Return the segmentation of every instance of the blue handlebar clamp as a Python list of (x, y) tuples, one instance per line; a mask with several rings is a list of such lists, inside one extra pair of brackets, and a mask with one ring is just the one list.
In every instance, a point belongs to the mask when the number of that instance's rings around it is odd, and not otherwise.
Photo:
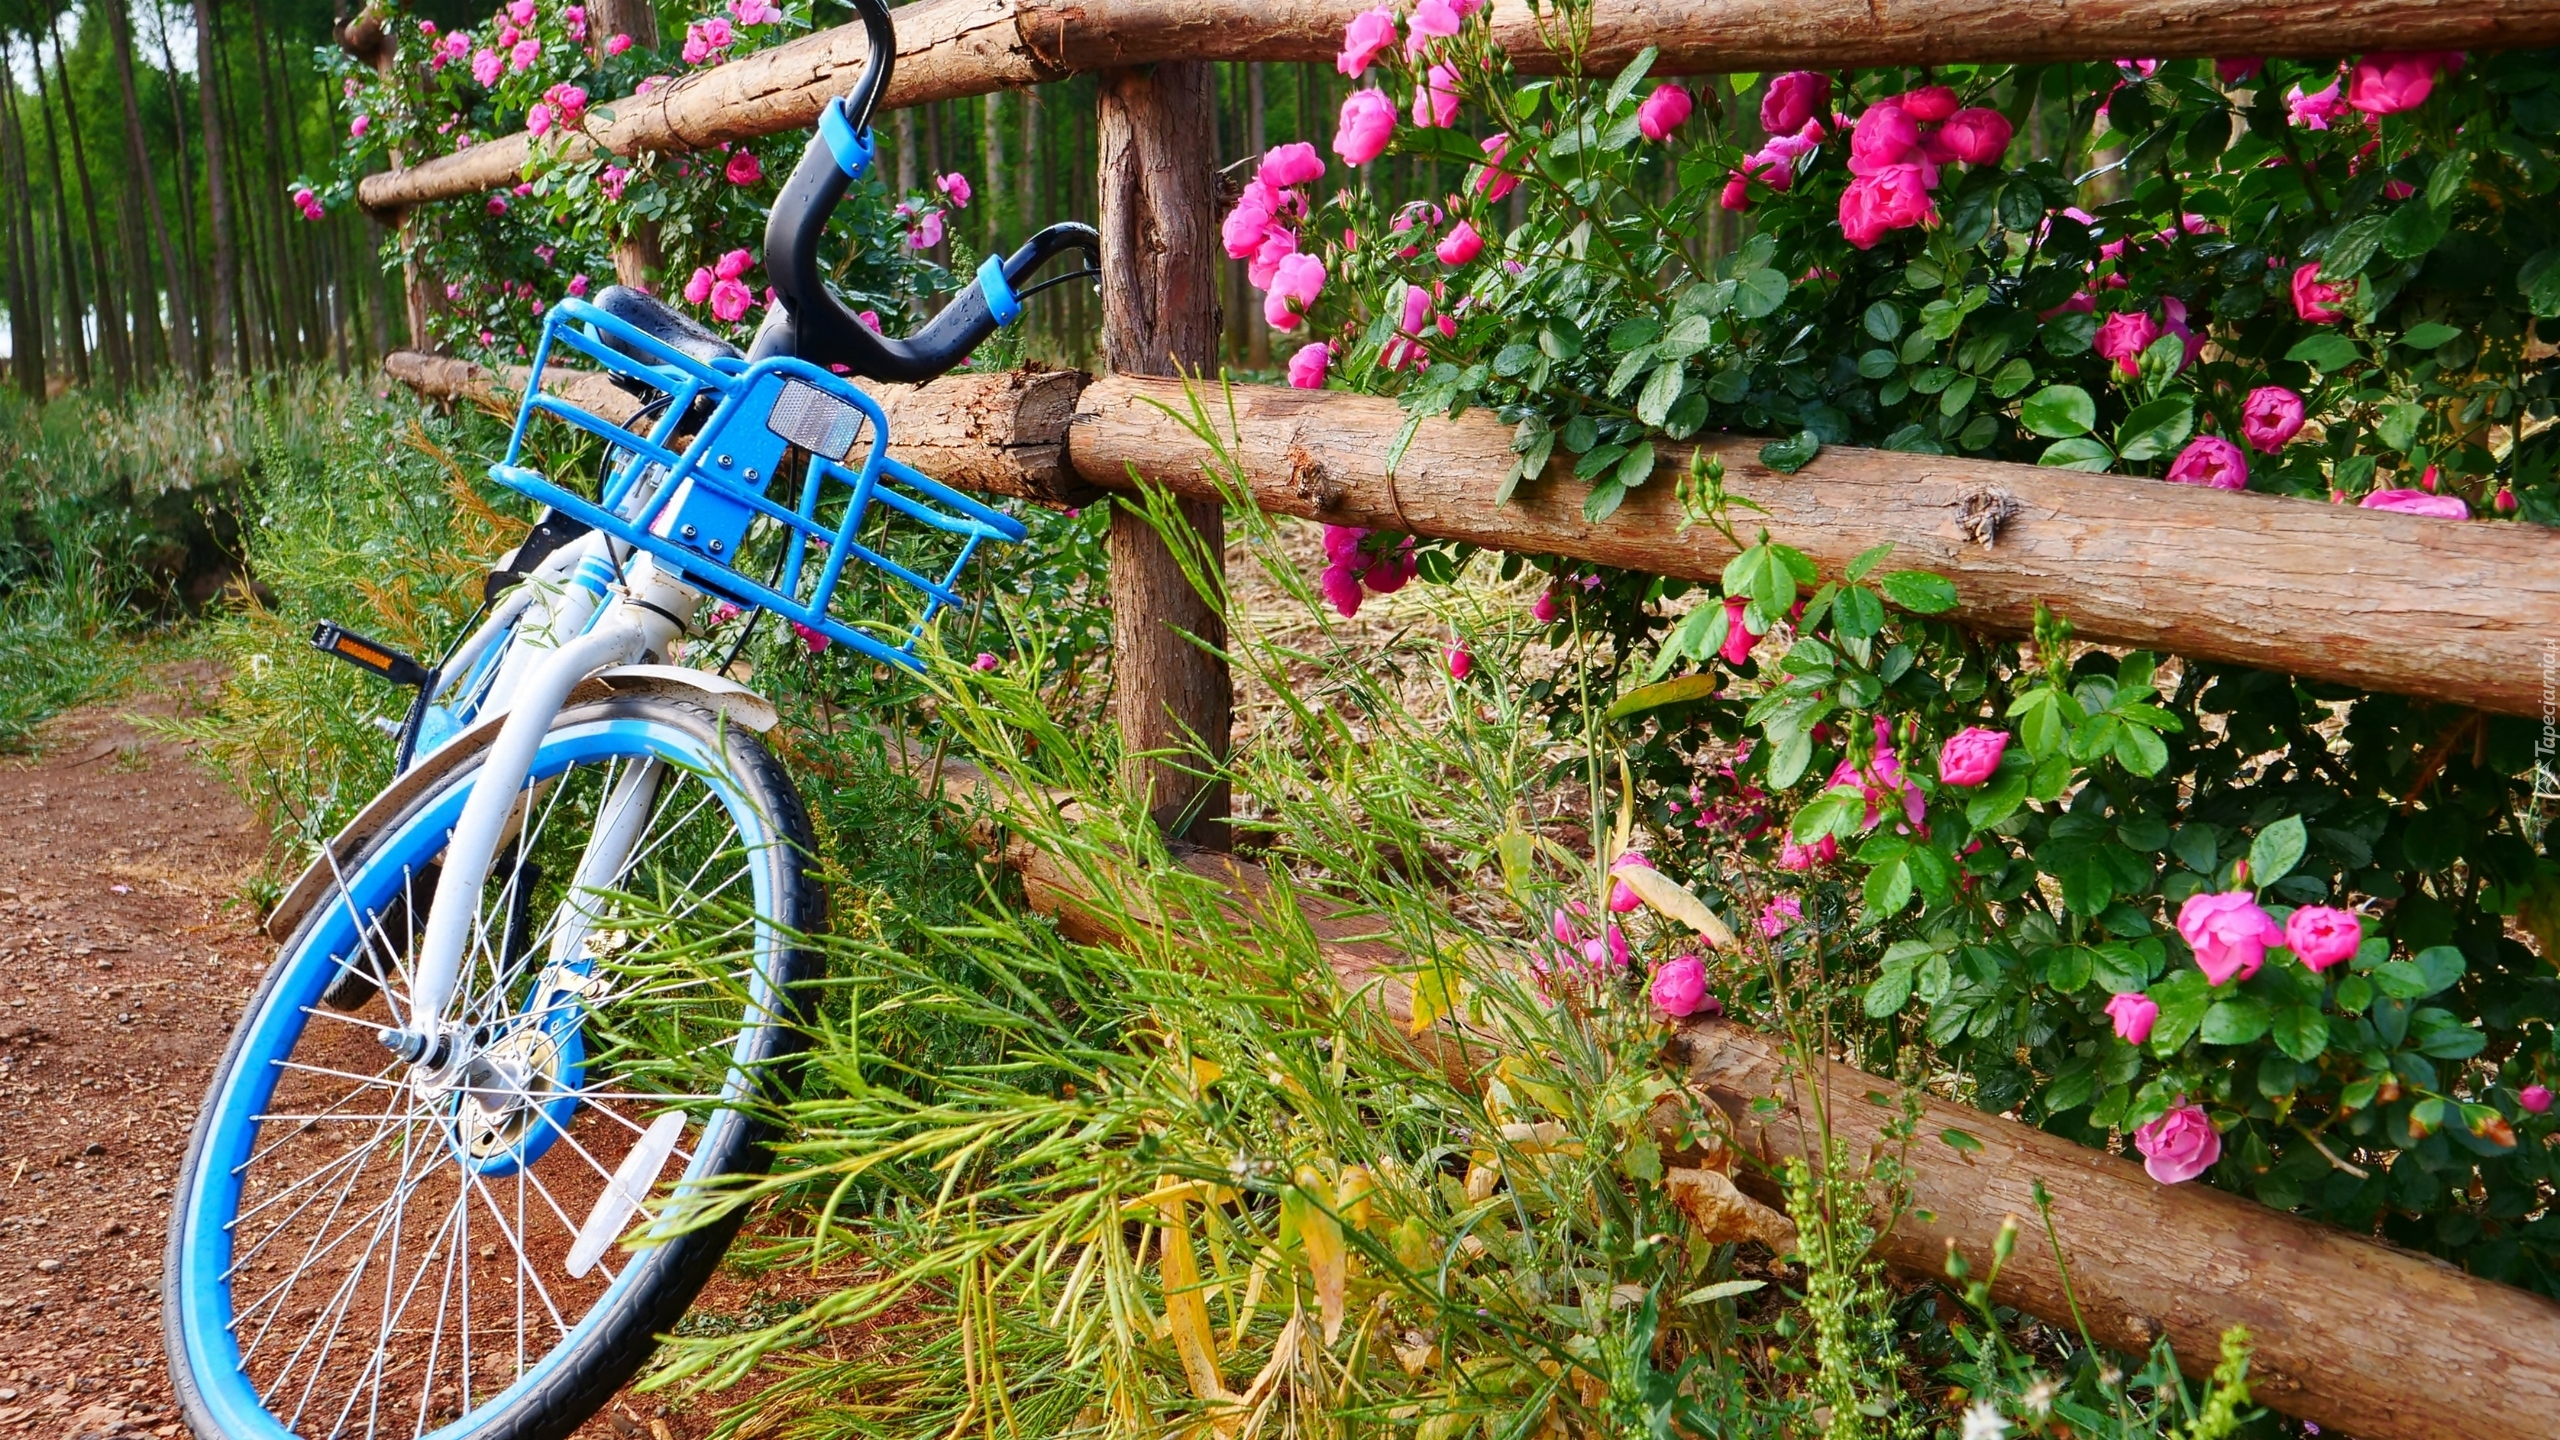
[(835, 97), (823, 108), (819, 117), (819, 130), (839, 168), (848, 179), (859, 179), (870, 168), (875, 152), (875, 141), (868, 131), (858, 132), (846, 114), (843, 97)]
[(990, 315), (999, 327), (1008, 326), (1021, 317), (1023, 309), (999, 257), (991, 254), (983, 259), (976, 273), (976, 280)]

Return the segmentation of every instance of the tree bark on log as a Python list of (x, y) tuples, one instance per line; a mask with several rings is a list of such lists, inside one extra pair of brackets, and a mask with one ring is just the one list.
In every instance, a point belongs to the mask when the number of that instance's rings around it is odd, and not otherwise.
[[(1756, 438), (1714, 437), (1731, 492), (1767, 508), (1736, 520), (1804, 550), (1832, 577), (1871, 546), (1894, 543), (1892, 566), (1934, 569), (1955, 581), (1961, 622), (1997, 632), (2026, 632), (2038, 602), (2050, 603), (2086, 640), (2154, 649), (2518, 715), (2540, 714), (2545, 649), (2560, 632), (2560, 532), (2516, 523), (2464, 523), (2016, 464), (1833, 447), (1792, 477), (1762, 467)], [(1581, 518), (1587, 486), (1570, 478), (1568, 456), (1502, 506), (1491, 500), (1512, 462), (1511, 429), (1484, 413), (1423, 423), (1392, 477), (1384, 461), (1406, 416), (1391, 399), (1263, 386), (1234, 386), (1235, 449), (1260, 508), (1336, 524), (1372, 527), (1696, 579), (1717, 577), (1733, 551), (1710, 526), (1681, 530), (1674, 483), (1690, 462), (1687, 447), (1667, 447), (1656, 476), (1600, 524)], [(1085, 391), (1069, 441), (1069, 463), (1097, 486), (1127, 489), (1130, 470), (1195, 498), (1216, 494), (1208, 447), (1167, 413), (1190, 412), (1183, 383), (1114, 375)], [(1223, 429), (1226, 405), (1212, 392), (1207, 404)]]
[[(1215, 78), (1206, 62), (1182, 62), (1108, 73), (1099, 88), (1102, 339), (1106, 360), (1115, 374), (1209, 374), (1218, 358), (1216, 170), (1206, 138), (1214, 122)], [(1222, 614), (1193, 587), (1166, 538), (1142, 515), (1115, 506), (1108, 539), (1113, 638), (1114, 714), (1121, 734), (1123, 782), (1168, 833), (1225, 848), (1230, 786), (1215, 775), (1228, 753), (1233, 707)], [(1214, 577), (1223, 564), (1223, 504), (1213, 495), (1183, 501), (1178, 519), (1194, 533), (1175, 538), (1198, 553)]]
[[(2560, 44), (2560, 6), (2540, 0), (2443, 0), (2422, 6), (2383, 0), (2167, 0), (2141, 5), (2101, 0), (1594, 0), (1586, 63), (1605, 74), (1650, 45), (1658, 47), (1657, 74), (2008, 61), (2279, 54), (2332, 55), (2370, 50), (2497, 49)], [(1376, 0), (924, 0), (896, 11), (901, 51), (886, 104), (902, 106), (1014, 88), (1084, 72), (1183, 60), (1332, 61), (1347, 21)], [(826, 100), (847, 90), (865, 58), (860, 27), (845, 25), (736, 60), (591, 111), (588, 138), (615, 154), (696, 149), (810, 126)], [(411, 169), (368, 177), (358, 192), (367, 208), (389, 210), (514, 183), (530, 152), (521, 132)], [(1533, 15), (1526, 0), (1494, 0), (1494, 37), (1524, 73), (1555, 73), (1562, 64), (1543, 27), (1554, 25), (1552, 4)]]
[[(1691, 1090), (1727, 1117), (1734, 1140), (1760, 1163), (1739, 1178), (1745, 1192), (1782, 1206), (1773, 1168), (1791, 1156), (1815, 1160), (1819, 1132), (1810, 1107), (1817, 1089), (1835, 1141), (1853, 1159), (1899, 1149), (1909, 1181), (1909, 1210), (1878, 1244), (1880, 1259), (1915, 1276), (1939, 1277), (1950, 1244), (1985, 1274), (2000, 1224), (2016, 1215), (2024, 1233), (1993, 1288), (1994, 1299), (2070, 1330), (2083, 1322), (2098, 1342), (2139, 1355), (2164, 1335), (2190, 1375), (2211, 1372), (2224, 1329), (2246, 1324), (2254, 1342), (2250, 1384), (2257, 1403), (2368, 1440), (2504, 1440), (2549, 1434), (2560, 1409), (2560, 1304), (2201, 1184), (2161, 1186), (2136, 1164), (2021, 1123), (1923, 1095), (1918, 1128), (1907, 1146), (1885, 1133), (1903, 1120), (1903, 1087), (1847, 1066), (1825, 1061), (1818, 1076), (1802, 1075), (1779, 1040), (1723, 1021), (1688, 1021), (1673, 1038)], [(1496, 1056), (1479, 1037), (1441, 1027), (1412, 1038), (1410, 990), (1395, 972), (1411, 964), (1358, 919), (1317, 897), (1299, 903), (1344, 994), (1377, 1009), (1381, 1044), (1412, 1044), (1452, 1073), (1482, 1072)], [(1096, 901), (1094, 876), (1002, 834), (1007, 807), (1055, 799), (1010, 794), (976, 766), (946, 761), (934, 776), (911, 754), (909, 768), (988, 821), (972, 837), (1022, 876), (1027, 901), (1082, 944), (1125, 944)], [(1277, 904), (1267, 871), (1231, 856), (1176, 852), (1185, 867), (1226, 887), (1228, 906), (1243, 912)], [(2041, 1233), (2032, 1191), (2040, 1180), (2049, 1194), (2070, 1288)], [(1979, 1143), (1960, 1149), (1946, 1138), (1951, 1130)]]
[[(955, 487), (1063, 508), (1092, 502), (1100, 493), (1074, 478), (1064, 463), (1064, 440), (1076, 400), (1088, 377), (1077, 371), (1019, 371), (946, 377), (923, 385), (880, 385), (871, 392), (889, 418), (892, 456)], [(481, 404), (502, 415), (512, 416), (528, 372), (519, 366), (499, 372), (456, 358), (404, 351), (385, 357), (384, 373), (433, 399)], [(552, 367), (546, 371), (546, 391), (621, 424), (638, 411), (639, 401), (597, 372)]]

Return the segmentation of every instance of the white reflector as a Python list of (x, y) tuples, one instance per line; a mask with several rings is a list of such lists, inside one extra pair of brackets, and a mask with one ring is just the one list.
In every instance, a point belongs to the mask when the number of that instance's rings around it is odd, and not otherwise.
[(683, 1132), (685, 1117), (683, 1112), (670, 1110), (651, 1123), (608, 1182), (577, 1235), (564, 1267), (571, 1278), (584, 1278), (609, 1247), (613, 1245), (651, 1191)]

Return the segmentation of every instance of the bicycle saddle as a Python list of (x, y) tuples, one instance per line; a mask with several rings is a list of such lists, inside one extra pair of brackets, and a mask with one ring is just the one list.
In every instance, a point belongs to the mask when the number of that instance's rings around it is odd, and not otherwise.
[(721, 360), (744, 360), (742, 351), (699, 323), (647, 292), (617, 284), (604, 288), (593, 297), (592, 304), (613, 317), (642, 330), (698, 362), (708, 365)]

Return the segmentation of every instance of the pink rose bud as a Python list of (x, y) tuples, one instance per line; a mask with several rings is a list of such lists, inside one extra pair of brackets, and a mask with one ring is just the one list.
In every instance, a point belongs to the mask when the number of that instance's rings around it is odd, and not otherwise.
[(2266, 948), (2285, 942), (2286, 934), (2256, 903), (2252, 892), (2244, 889), (2217, 893), (2198, 892), (2184, 901), (2177, 920), (2177, 930), (2194, 952), (2199, 967), (2215, 987), (2249, 979), (2261, 969)]
[(1939, 757), (1939, 777), (1943, 784), (1969, 787), (1984, 783), (1996, 772), (2009, 738), (2005, 731), (1983, 727), (1967, 727), (1948, 739), (1942, 747)]
[(2351, 911), (2327, 906), (2304, 906), (2293, 911), (2285, 923), (2285, 943), (2308, 969), (2318, 972), (2353, 958), (2362, 942), (2361, 919)]
[(609, 57), (619, 56), (630, 48), (633, 43), (632, 36), (622, 33), (617, 33), (608, 39), (604, 47), (605, 54)]
[(1958, 111), (1944, 122), (1938, 133), (1938, 141), (1958, 162), (1976, 166), (1996, 164), (2005, 156), (2013, 137), (2013, 126), (1999, 111), (1983, 108), (1969, 108)]
[(698, 306), (708, 303), (714, 285), (718, 279), (709, 267), (697, 267), (682, 290), (683, 297), (690, 303)]
[(573, 275), (566, 288), (572, 297), (584, 297), (589, 291), (591, 282), (588, 276), (583, 273)]
[(1000, 662), (997, 656), (989, 652), (980, 652), (972, 662), (972, 669), (981, 672), (992, 672), (999, 668)]
[(1510, 135), (1504, 133), (1491, 136), (1482, 142), (1480, 148), (1487, 158), (1476, 174), (1473, 187), (1488, 201), (1497, 202), (1506, 198), (1518, 185), (1519, 177), (1502, 169), (1510, 145)]
[(1348, 619), (1356, 616), (1365, 595), (1359, 576), (1348, 564), (1338, 562), (1327, 567), (1319, 576), (1319, 590), (1326, 600), (1331, 603), (1342, 617)]
[(1946, 121), (1957, 113), (1960, 100), (1953, 88), (1940, 85), (1914, 89), (1896, 98), (1895, 103), (1917, 123), (1930, 124)]
[(2200, 436), (2187, 445), (2173, 462), (2165, 477), (2169, 482), (2229, 490), (2244, 490), (2249, 482), (2245, 456), (2239, 447), (2220, 436)]
[(1275, 330), (1294, 330), (1300, 326), (1304, 312), (1320, 295), (1326, 280), (1325, 266), (1319, 257), (1309, 254), (1291, 254), (1281, 259), (1274, 272), (1270, 289), (1265, 299), (1265, 319)]
[(1309, 389), (1323, 389), (1326, 383), (1331, 355), (1329, 346), (1323, 343), (1314, 343), (1302, 347), (1290, 357), (1287, 370), (1289, 382), (1294, 388)]
[(1461, 220), (1436, 247), (1435, 254), (1444, 265), (1461, 266), (1476, 258), (1483, 248), (1483, 241), (1470, 222)]
[(751, 251), (741, 248), (724, 253), (715, 263), (714, 270), (715, 278), (723, 280), (737, 280), (754, 266), (755, 260)]
[(2265, 64), (2265, 57), (2261, 56), (2217, 58), (2214, 63), (2218, 79), (2226, 86), (2235, 86), (2246, 82), (2256, 76)]
[(1255, 177), (1276, 190), (1313, 182), (1323, 176), (1325, 165), (1312, 143), (1300, 141), (1278, 146), (1268, 151), (1258, 168)]
[(1783, 73), (1770, 81), (1761, 104), (1760, 115), (1763, 129), (1771, 135), (1794, 134), (1827, 110), (1833, 91), (1833, 82), (1828, 74), (1808, 70)]
[(2331, 324), (2345, 319), (2345, 313), (2337, 307), (2344, 302), (2349, 288), (2319, 280), (2320, 262), (2312, 261), (2298, 266), (2291, 277), (2291, 291), (2298, 317), (2306, 323)]
[(2512, 489), (2503, 487), (2496, 494), (2493, 501), (2493, 508), (2496, 513), (2503, 515), (2515, 513), (2518, 507), (2518, 501)]
[(1366, 88), (1352, 93), (1343, 103), (1332, 149), (1354, 168), (1367, 163), (1383, 153), (1392, 136), (1396, 120), (1395, 105), (1381, 90)]
[(2283, 386), (2261, 386), (2251, 391), (2244, 402), (2242, 412), (2242, 434), (2252, 448), (2266, 454), (2278, 453), (2302, 429), (2305, 417), (2304, 400), (2297, 392)]
[(1532, 603), (1531, 612), (1533, 619), (1542, 624), (1553, 624), (1562, 612), (1557, 590), (1550, 589), (1541, 593)]
[(2136, 1129), (2133, 1145), (2145, 1158), (2145, 1170), (2160, 1184), (2179, 1184), (2193, 1179), (2209, 1170), (2221, 1156), (2219, 1136), (2201, 1107), (2183, 1105)]
[[(1622, 881), (1613, 881), (1606, 907), (1613, 913), (1627, 913), (1638, 909), (1643, 901), (1634, 889)], [(1631, 851), (1620, 856), (1611, 866), (1612, 874), (1638, 868), (1649, 870), (1654, 868), (1648, 858), (1640, 853)]]
[(2117, 1036), (2128, 1044), (2139, 1045), (2147, 1041), (2154, 1027), (2159, 1011), (2158, 1004), (2142, 992), (2126, 992), (2112, 995), (2104, 1010), (2112, 1022)]
[(1656, 87), (1638, 108), (1638, 128), (1648, 141), (1661, 142), (1684, 125), (1694, 111), (1694, 101), (1686, 88), (1674, 83), (1665, 83)]
[(762, 179), (763, 175), (759, 158), (752, 151), (740, 150), (732, 155), (724, 168), (724, 176), (730, 184), (738, 186), (753, 185)]
[(2364, 497), (2359, 507), (2405, 514), (2455, 520), (2469, 520), (2469, 505), (2459, 496), (2430, 494), (2420, 489), (2400, 488), (2377, 491)]
[(1790, 839), (1783, 843), (1779, 863), (1781, 869), (1799, 872), (1812, 870), (1837, 859), (1839, 850), (1836, 838), (1826, 833), (1809, 846), (1801, 845)]
[(1726, 632), (1718, 654), (1730, 666), (1739, 666), (1749, 658), (1756, 638), (1750, 634), (1745, 623), (1746, 601), (1739, 598), (1727, 598), (1724, 602), (1726, 613)]
[(2148, 311), (2123, 311), (2109, 315), (2101, 322), (2093, 342), (2093, 350), (2103, 358), (2114, 361), (2119, 374), (2128, 379), (2138, 376), (2140, 355), (2161, 335), (2160, 325)]
[(1417, 86), (1412, 109), (1413, 122), (1420, 128), (1447, 128), (1454, 123), (1460, 103), (1456, 90), (1457, 73), (1447, 65), (1435, 64), (1430, 67)]
[(1776, 897), (1766, 905), (1758, 920), (1758, 928), (1765, 937), (1774, 939), (1802, 920), (1801, 902), (1795, 897), (1790, 895)]
[(2553, 1092), (2543, 1084), (2533, 1083), (2516, 1093), (2520, 1108), (2531, 1114), (2539, 1115), (2550, 1111), (2553, 1101)]
[(1380, 54), (1396, 44), (1397, 22), (1394, 11), (1384, 5), (1353, 17), (1346, 27), (1343, 49), (1337, 60), (1338, 73), (1355, 77), (1365, 72)]
[(790, 626), (812, 656), (824, 653), (832, 644), (831, 637), (798, 621), (793, 621)]
[(1456, 643), (1444, 648), (1444, 659), (1447, 671), (1453, 680), (1462, 682), (1469, 678), (1474, 667), (1472, 654), (1463, 643)]
[(1706, 1009), (1710, 1013), (1721, 1013), (1721, 1007), (1707, 993), (1706, 971), (1702, 960), (1694, 954), (1682, 954), (1657, 968), (1651, 983), (1650, 996), (1655, 1007), (1673, 1018), (1685, 1018)]

